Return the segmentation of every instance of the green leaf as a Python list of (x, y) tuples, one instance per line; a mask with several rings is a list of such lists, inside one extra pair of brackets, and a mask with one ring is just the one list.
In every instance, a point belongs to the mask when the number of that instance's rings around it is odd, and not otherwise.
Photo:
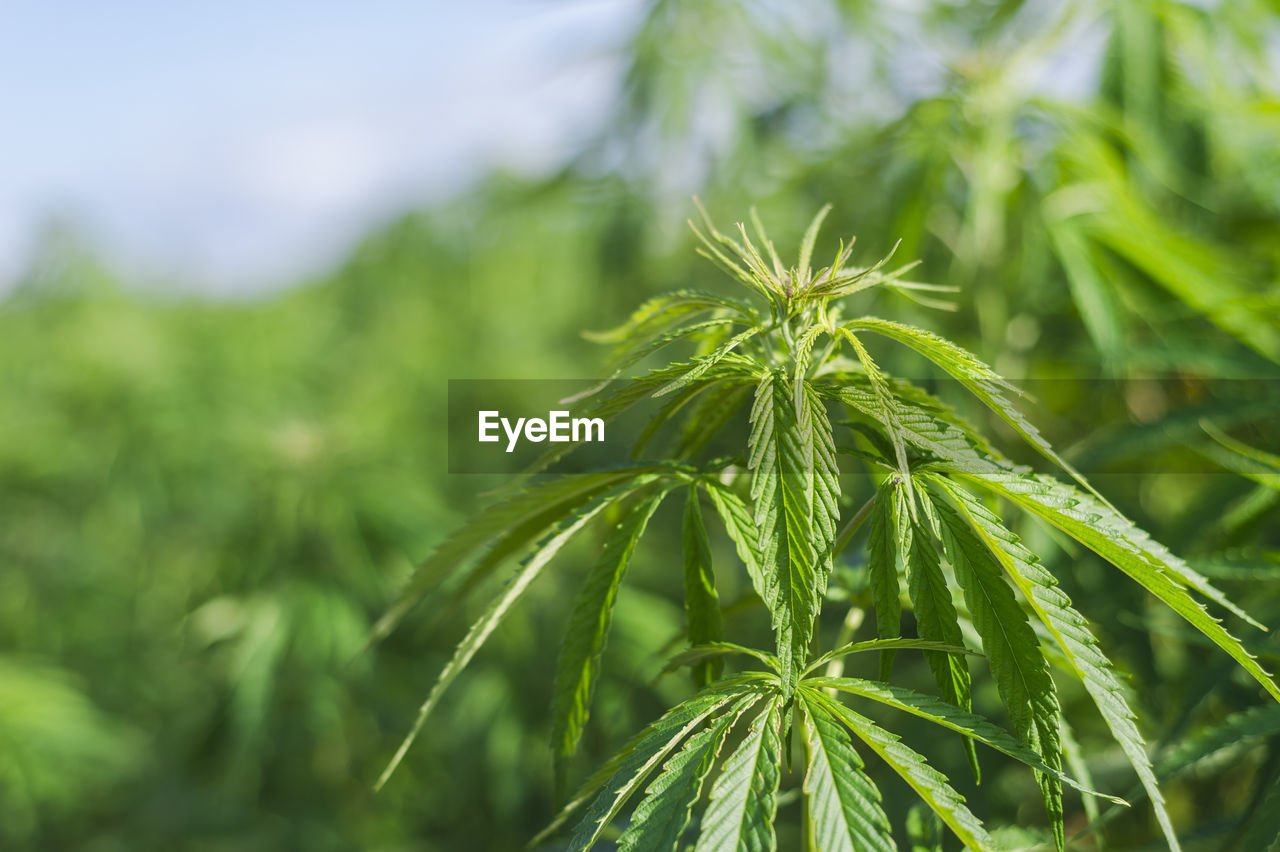
[(804, 713), (804, 732), (808, 757), (808, 768), (803, 785), (808, 809), (811, 835), (814, 848), (828, 852), (870, 852), (895, 850), (890, 826), (881, 806), (880, 792), (865, 772), (863, 762), (854, 748), (847, 732), (825, 707), (808, 699), (806, 692), (800, 692)]
[(909, 507), (912, 496), (912, 484), (898, 412), (898, 403), (889, 386), (887, 379), (874, 362), (858, 337), (846, 327), (841, 327), (840, 331), (850, 343), (866, 372), (876, 404), (867, 411), (881, 422), (893, 448), (894, 458), (900, 480), (906, 486)]
[[(727, 329), (740, 321), (729, 317), (721, 317), (702, 321), (683, 326), (655, 335), (650, 339), (625, 348), (613, 364), (613, 372), (605, 382), (611, 381), (619, 377), (626, 368), (676, 341)], [(698, 375), (702, 374), (721, 360), (731, 351), (732, 347), (720, 353), (719, 357), (704, 366), (700, 363), (704, 359), (695, 359), (692, 366), (670, 381), (674, 383), (684, 377), (693, 370), (699, 370)], [(761, 329), (757, 326), (744, 332), (748, 337)]]
[(805, 383), (812, 360), (813, 349), (818, 339), (822, 334), (829, 333), (827, 328), (823, 324), (815, 323), (807, 328), (796, 340), (792, 348), (792, 359), (794, 363), (792, 370), (792, 386), (794, 397), (794, 405), (798, 411), (803, 402), (802, 397), (805, 387)]
[(980, 500), (942, 477), (927, 476), (928, 482), (948, 490), (956, 506), (1005, 569), (1063, 652), (1066, 664), (1086, 688), (1115, 739), (1130, 762), (1151, 799), (1158, 822), (1171, 849), (1176, 850), (1180, 847), (1148, 756), (1145, 742), (1136, 724), (1136, 716), (1129, 705), (1124, 688), (1110, 661), (1102, 651), (1085, 618), (1071, 606), (1070, 598), (1059, 588), (1056, 580)]
[(1226, 750), (1280, 734), (1280, 705), (1268, 704), (1250, 708), (1233, 714), (1221, 723), (1206, 728), (1185, 739), (1172, 749), (1157, 765), (1157, 771), (1161, 778), (1170, 778)]
[(873, 317), (864, 317), (845, 324), (844, 328), (854, 331), (861, 329), (872, 331), (903, 343), (928, 358), (956, 379), (1019, 434), (1024, 440), (1045, 457), (1067, 471), (1083, 486), (1092, 490), (1085, 479), (1068, 463), (1056, 453), (1039, 432), (1012, 403), (1008, 395), (1021, 396), (1021, 391), (1009, 383), (973, 354), (949, 341), (925, 330)]
[(713, 479), (704, 477), (697, 480), (707, 493), (720, 517), (727, 535), (734, 544), (737, 554), (745, 567), (754, 589), (760, 598), (767, 601), (770, 583), (766, 576), (766, 568), (760, 548), (760, 533), (756, 526), (752, 512), (743, 500), (729, 487)]
[[(721, 614), (712, 565), (711, 552), (699, 505), (699, 492), (696, 484), (691, 484), (688, 490), (683, 525), (684, 584), (688, 639), (691, 647), (717, 641), (723, 636)], [(719, 678), (723, 668), (723, 660), (715, 658), (694, 665), (692, 674), (696, 686), (705, 686)]]
[(817, 677), (804, 680), (804, 685), (813, 688), (834, 689), (870, 699), (935, 723), (997, 750), (1088, 795), (1105, 799), (1120, 805), (1128, 804), (1123, 799), (1098, 792), (1071, 778), (1060, 769), (1049, 766), (1040, 755), (998, 725), (984, 717), (957, 709), (952, 705), (937, 698), (907, 689), (869, 680), (845, 677), (840, 678)]
[[(1225, 752), (1245, 748), (1259, 741), (1280, 735), (1280, 705), (1270, 704), (1253, 707), (1231, 715), (1220, 724), (1208, 726), (1177, 744), (1157, 763), (1156, 772), (1161, 782), (1166, 781), (1202, 763), (1212, 760)], [(1112, 809), (1091, 823), (1084, 831), (1096, 830), (1118, 816), (1122, 811)], [(1144, 791), (1140, 788), (1127, 794), (1130, 800), (1137, 801)]]
[(853, 711), (844, 705), (827, 697), (817, 689), (802, 686), (805, 700), (823, 706), (882, 758), (938, 815), (964, 844), (976, 852), (994, 852), (996, 847), (981, 823), (964, 804), (964, 798), (950, 786), (946, 778), (930, 766), (922, 756), (901, 742), (899, 737), (877, 726), (869, 719)]
[[(901, 635), (901, 592), (899, 580), (899, 558), (906, 553), (909, 531), (906, 526), (907, 520), (895, 511), (895, 480), (889, 479), (879, 487), (871, 516), (867, 542), (869, 583), (875, 612), (877, 635), (883, 639), (895, 638)], [(880, 680), (887, 680), (891, 675), (895, 652), (890, 649), (881, 653), (879, 674)]]
[(618, 591), (634, 550), (650, 519), (669, 490), (669, 486), (624, 507), (627, 516), (618, 525), (605, 544), (600, 556), (586, 576), (576, 598), (561, 647), (553, 689), (551, 741), (558, 787), (562, 784), (567, 761), (574, 753), (588, 718), (603, 651), (610, 629), (613, 609)]
[[(662, 368), (653, 370), (641, 377), (623, 380), (606, 380), (560, 402), (566, 405), (571, 405), (591, 399), (595, 401), (574, 416), (600, 418), (608, 423), (640, 403), (650, 399), (656, 390), (685, 373), (694, 366), (693, 362), (677, 362)], [(754, 363), (731, 353), (723, 359), (702, 378), (703, 383), (719, 383), (723, 381), (745, 384), (753, 381), (758, 371)], [(544, 469), (573, 450), (578, 445), (571, 443), (559, 443), (548, 450), (530, 465), (525, 474), (532, 474)]]
[[(901, 239), (890, 248), (888, 253), (870, 267), (847, 267), (843, 265), (849, 255), (853, 242), (846, 246), (842, 245), (832, 266), (818, 274), (802, 295), (809, 298), (829, 299), (835, 297), (846, 296), (891, 280), (894, 274), (886, 275), (878, 272), (893, 257), (901, 243)], [(909, 266), (895, 273), (905, 272)]]
[(817, 236), (824, 220), (832, 208), (832, 204), (825, 204), (811, 221), (803, 237), (798, 257), (797, 273), (807, 280), (811, 272), (811, 261)]
[(767, 250), (774, 274), (777, 279), (782, 279), (785, 273), (785, 269), (773, 243), (768, 237), (765, 229), (758, 215), (757, 209), (753, 205), (750, 209), (750, 218), (758, 238)]
[(718, 756), (724, 740), (742, 714), (760, 699), (758, 695), (749, 695), (724, 711), (713, 725), (692, 735), (681, 750), (668, 760), (661, 772), (650, 785), (618, 842), (619, 852), (674, 852), (688, 826), (691, 809), (698, 799), (706, 776)]
[(778, 295), (774, 290), (767, 275), (762, 279), (756, 274), (749, 272), (727, 254), (725, 249), (743, 259), (747, 260), (747, 250), (735, 240), (717, 230), (702, 205), (695, 199), (709, 235), (703, 233), (691, 220), (687, 221), (690, 228), (703, 245), (698, 249), (698, 253), (711, 260), (748, 288), (776, 304)]
[(1275, 785), (1257, 810), (1254, 822), (1241, 845), (1241, 852), (1280, 852), (1280, 785)]
[(579, 511), (573, 520), (565, 524), (527, 560), (501, 593), (494, 599), (479, 620), (475, 622), (455, 651), (453, 656), (440, 675), (421, 708), (411, 729), (376, 783), (375, 789), (381, 789), (398, 766), (430, 714), (448, 687), (467, 665), (505, 615), (508, 610), (565, 544), (591, 520), (613, 502), (637, 486), (630, 483), (595, 499), (588, 507)]
[(722, 771), (712, 787), (709, 803), (703, 817), (695, 852), (771, 852), (775, 847), (774, 820), (777, 804), (777, 791), (781, 772), (780, 697), (772, 697), (752, 724), (749, 732), (737, 749), (726, 760)]
[(804, 383), (797, 408), (798, 424), (804, 443), (805, 452), (813, 473), (812, 512), (812, 529), (815, 541), (814, 546), (823, 590), (833, 566), (833, 550), (840, 518), (839, 502), (840, 496), (838, 457), (834, 442), (833, 430), (823, 401), (808, 383)]
[(679, 704), (638, 734), (590, 778), (547, 828), (530, 842), (535, 847), (556, 832), (570, 816), (585, 808), (569, 844), (573, 850), (588, 850), (657, 766), (686, 737), (717, 711), (759, 689), (758, 678), (743, 677), (720, 683)]
[[(907, 527), (907, 568), (908, 588), (916, 619), (919, 636), (925, 640), (963, 648), (964, 642), (951, 593), (941, 569), (930, 531), (921, 524), (913, 523)], [(925, 656), (943, 698), (965, 712), (971, 709), (970, 683), (971, 676), (964, 656), (938, 652), (926, 652)], [(900, 486), (893, 488), (894, 513), (898, 518), (906, 515), (904, 490)], [(972, 743), (965, 741), (966, 754), (976, 779), (980, 776), (980, 770)]]
[(730, 654), (739, 654), (753, 657), (775, 671), (781, 667), (777, 657), (766, 652), (729, 642), (718, 641), (697, 645), (675, 655), (670, 659), (659, 674), (659, 676), (674, 671), (682, 666), (695, 665), (707, 660)]
[(736, 418), (746, 398), (751, 395), (752, 387), (748, 384), (736, 382), (717, 382), (715, 387), (701, 397), (694, 411), (685, 422), (681, 438), (674, 452), (676, 458), (691, 460), (718, 436), (727, 424)]
[[(789, 695), (807, 658), (809, 642), (825, 588), (830, 562), (830, 543), (824, 553), (819, 546), (826, 531), (822, 523), (815, 525), (814, 436), (816, 418), (809, 416), (809, 429), (802, 431), (782, 374), (766, 373), (758, 386), (751, 419), (753, 428), (749, 439), (752, 501), (765, 577), (764, 601), (771, 611), (783, 676), (784, 690)], [(834, 538), (834, 523), (829, 528)]]
[[(904, 437), (915, 446), (937, 459), (936, 466), (986, 488), (996, 490), (1021, 503), (1009, 491), (1027, 492), (1029, 500), (1045, 504), (1036, 513), (1060, 507), (1097, 526), (1094, 537), (1104, 544), (1109, 537), (1116, 542), (1112, 552), (1133, 551), (1167, 577), (1173, 587), (1190, 586), (1259, 629), (1266, 628), (1229, 600), (1204, 578), (1105, 502), (1058, 481), (1015, 466), (984, 448), (963, 429), (954, 426), (938, 414), (912, 404), (901, 404), (899, 411)], [(1216, 641), (1226, 649), (1239, 643), (1218, 627)], [(856, 389), (845, 389), (835, 394), (855, 404), (860, 397)], [(1200, 607), (1190, 596), (1184, 596), (1191, 607)], [(1265, 680), (1264, 684), (1270, 692), (1276, 686)]]
[(1094, 343), (1107, 359), (1116, 359), (1122, 355), (1123, 329), (1113, 287), (1106, 281), (1095, 264), (1089, 244), (1074, 225), (1065, 219), (1057, 219), (1049, 223), (1048, 235), (1065, 273), (1080, 318)]
[(1062, 483), (1027, 472), (995, 472), (983, 475), (956, 470), (957, 475), (1004, 496), (1068, 534), (1127, 574), (1230, 655), (1280, 702), (1280, 689), (1238, 640), (1226, 631), (1186, 589), (1185, 584), (1192, 582), (1184, 564), (1117, 513), (1086, 495)]
[(690, 384), (700, 378), (722, 361), (741, 344), (763, 331), (763, 327), (755, 326), (735, 335), (708, 354), (694, 359), (692, 368), (654, 392), (654, 396), (659, 397)]
[(802, 674), (806, 676), (832, 660), (852, 653), (908, 649), (975, 656), (983, 655), (962, 646), (920, 639), (893, 638), (887, 639), (866, 640), (843, 645), (824, 654), (810, 662)]
[[(626, 480), (646, 476), (661, 470), (675, 470), (660, 464), (624, 467), (594, 473), (561, 477), (534, 485), (483, 511), (447, 538), (416, 570), (392, 604), (371, 631), (370, 645), (391, 633), (406, 614), (428, 594), (473, 585), (476, 579), (486, 576), (507, 558), (537, 540), (545, 531), (591, 498)], [(460, 572), (478, 551), (482, 558), (477, 567), (467, 575)]]
[[(925, 489), (941, 524), (944, 547), (964, 592), (972, 621), (982, 641), (993, 677), (1018, 737), (1040, 755), (1043, 762), (1059, 774), (1062, 763), (1059, 704), (1056, 689), (1037, 637), (993, 555), (949, 500), (950, 492), (931, 482)], [(1065, 848), (1061, 781), (1053, 774), (1038, 773), (1038, 779), (1058, 849)]]
[(909, 808), (906, 820), (906, 828), (910, 852), (944, 852), (945, 826), (934, 811), (922, 802), (917, 802)]
[(669, 325), (692, 314), (709, 310), (726, 309), (734, 312), (751, 322), (758, 322), (758, 313), (749, 303), (704, 291), (686, 289), (671, 292), (649, 299), (633, 312), (626, 322), (610, 330), (584, 333), (586, 339), (602, 343), (616, 343), (633, 340), (638, 337)]
[(1206, 420), (1201, 420), (1201, 427), (1222, 449), (1212, 454), (1206, 453), (1229, 469), (1273, 490), (1280, 490), (1280, 457), (1239, 441), (1223, 432)]

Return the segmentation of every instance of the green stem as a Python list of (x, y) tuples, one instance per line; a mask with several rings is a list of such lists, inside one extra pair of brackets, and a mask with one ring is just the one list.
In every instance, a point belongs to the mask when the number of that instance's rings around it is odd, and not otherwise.
[[(854, 604), (849, 610), (842, 624), (834, 648), (840, 648), (849, 643), (856, 632), (861, 626), (865, 617), (865, 609)], [(837, 678), (843, 676), (844, 666), (844, 657), (838, 657), (833, 659), (828, 663), (825, 676), (829, 678)], [(828, 688), (827, 692), (832, 698), (836, 697), (836, 689)]]
[(840, 532), (833, 547), (832, 556), (836, 556), (847, 546), (854, 535), (870, 514), (875, 504), (877, 496), (873, 495), (858, 511), (850, 520)]

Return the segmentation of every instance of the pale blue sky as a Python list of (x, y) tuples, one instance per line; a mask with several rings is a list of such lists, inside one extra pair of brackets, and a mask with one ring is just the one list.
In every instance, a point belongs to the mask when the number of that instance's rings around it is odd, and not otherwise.
[(110, 4), (0, 0), (0, 291), (21, 269), (35, 237), (51, 218), (71, 219), (130, 273), (162, 283), (215, 291), (242, 291), (286, 281), (334, 262), (368, 227), (400, 210), (457, 188), (493, 163), (536, 171), (555, 163), (593, 128), (616, 88), (620, 71), (610, 47), (624, 39), (639, 10), (638, 0), (595, 0), (447, 3), (388, 0), (192, 4), (138, 0)]

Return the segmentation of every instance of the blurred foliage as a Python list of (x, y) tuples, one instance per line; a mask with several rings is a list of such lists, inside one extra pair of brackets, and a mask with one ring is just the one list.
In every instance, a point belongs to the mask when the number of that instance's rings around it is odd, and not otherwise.
[[(1013, 379), (1037, 379), (1034, 417), (1059, 447), (1074, 445), (1103, 493), (1267, 624), (1280, 625), (1280, 493), (1256, 453), (1280, 451), (1280, 76), (1276, 51), (1280, 6), (1272, 0), (1225, 2), (920, 2), (703, 3), (657, 0), (622, 53), (625, 85), (597, 135), (560, 173), (537, 180), (492, 175), (465, 194), (377, 230), (335, 272), (280, 295), (238, 303), (200, 302), (134, 291), (68, 234), (54, 235), (0, 308), (0, 849), (518, 849), (552, 814), (548, 708), (558, 637), (591, 547), (578, 548), (577, 566), (543, 578), (460, 681), (393, 782), (376, 797), (369, 788), (479, 603), (409, 618), (408, 628), (362, 655), (366, 632), (411, 568), (497, 481), (444, 473), (447, 378), (581, 378), (602, 360), (578, 332), (610, 325), (643, 295), (682, 286), (719, 286), (682, 227), (697, 191), (715, 214), (754, 205), (785, 245), (817, 205), (838, 202), (827, 232), (859, 235), (858, 260), (901, 238), (898, 259), (922, 258), (918, 279), (962, 286), (957, 312), (927, 324), (988, 358)], [(1144, 732), (1162, 751), (1263, 705), (1258, 687), (1131, 587), (1115, 585), (1096, 560), (1033, 525), (1018, 529), (1083, 607), (1130, 680)], [(660, 573), (667, 540), (643, 544), (620, 607), (579, 772), (597, 763), (688, 688), (670, 678), (651, 683), (683, 617)], [(1190, 849), (1223, 849), (1273, 832), (1280, 738), (1265, 726), (1183, 763), (1167, 780), (1169, 805)], [(964, 788), (964, 755), (930, 754), (1013, 845), (1036, 843), (1035, 791), (993, 761), (980, 787)], [(1099, 787), (1124, 793), (1134, 780), (1080, 693), (1062, 692), (1079, 762)], [(1146, 809), (1135, 808), (1107, 822), (1107, 849), (1159, 848)], [(1280, 640), (1230, 623), (1272, 671), (1280, 667)], [(832, 596), (865, 604), (856, 555)], [(999, 719), (993, 685), (975, 683), (975, 706)], [(1069, 799), (1069, 834), (1097, 817)], [(901, 661), (904, 684), (922, 687), (929, 674)], [(1085, 393), (1092, 378), (1126, 379), (1106, 393)], [(834, 635), (843, 613), (829, 605), (822, 629)], [(910, 322), (916, 307), (901, 301), (891, 311)], [(931, 831), (913, 816), (914, 838)]]

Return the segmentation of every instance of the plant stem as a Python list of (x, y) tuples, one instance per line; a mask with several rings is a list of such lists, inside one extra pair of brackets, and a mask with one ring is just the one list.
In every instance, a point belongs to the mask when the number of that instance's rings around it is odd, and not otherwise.
[(854, 535), (869, 515), (877, 499), (877, 495), (873, 495), (848, 522), (838, 535), (832, 551), (833, 558), (839, 554), (848, 544)]
[[(840, 648), (851, 641), (854, 634), (863, 623), (865, 616), (865, 609), (854, 604), (849, 610), (842, 624), (834, 648)], [(825, 676), (831, 678), (837, 678), (843, 676), (844, 666), (844, 657), (838, 657), (831, 660), (827, 666)], [(837, 698), (837, 691), (833, 688), (828, 688), (827, 692), (833, 698)]]

